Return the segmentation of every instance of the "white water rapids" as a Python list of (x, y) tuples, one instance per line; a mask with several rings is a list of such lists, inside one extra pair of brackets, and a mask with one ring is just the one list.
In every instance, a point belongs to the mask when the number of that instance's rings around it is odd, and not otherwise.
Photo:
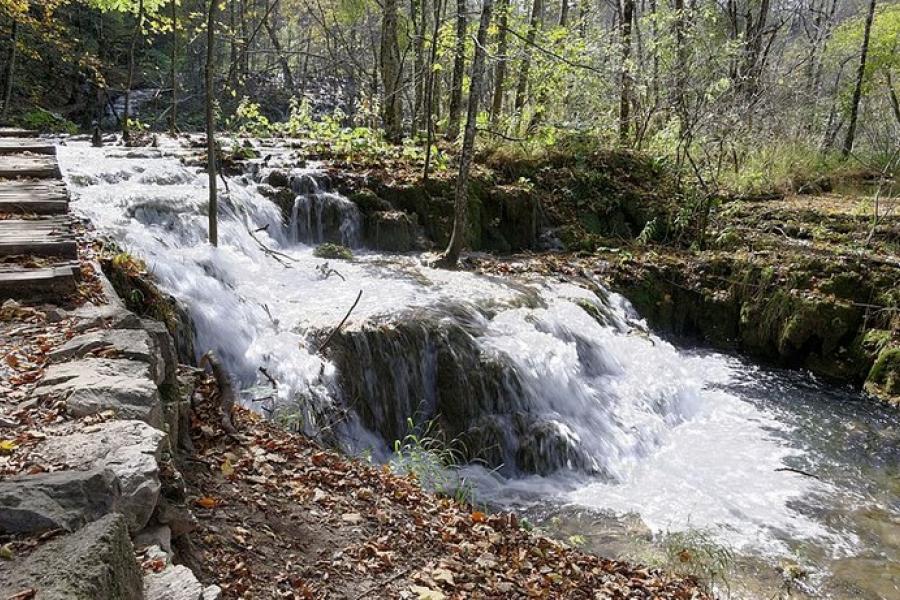
[[(857, 540), (796, 509), (806, 498), (833, 495), (831, 485), (784, 469), (786, 462), (804, 451), (787, 443), (792, 428), (773, 412), (745, 400), (727, 386), (747, 368), (737, 360), (715, 354), (687, 355), (659, 338), (641, 333), (643, 324), (624, 299), (612, 293), (604, 303), (595, 293), (572, 283), (537, 278), (510, 283), (465, 272), (451, 272), (423, 267), (418, 257), (359, 252), (353, 261), (326, 261), (341, 274), (324, 277), (320, 260), (283, 225), (279, 209), (242, 178), (230, 178), (228, 199), (221, 202), (218, 249), (207, 245), (206, 175), (162, 151), (143, 150), (133, 154), (122, 148), (96, 149), (75, 142), (59, 148), (59, 159), (72, 194), (74, 212), (91, 220), (98, 231), (144, 261), (161, 286), (185, 307), (194, 321), (196, 351), (216, 350), (241, 388), (263, 384), (257, 369), (263, 365), (278, 383), (278, 403), (341, 403), (336, 365), (316, 355), (310, 334), (335, 327), (362, 289), (348, 328), (408, 311), (448, 303), (479, 307), (477, 343), (485, 360), (501, 361), (517, 374), (521, 387), (516, 409), (538, 417), (589, 459), (591, 475), (564, 469), (555, 475), (504, 477), (481, 473), (480, 490), (498, 501), (535, 494), (564, 503), (639, 515), (654, 532), (706, 529), (728, 545), (770, 555), (788, 554), (790, 541), (815, 541), (837, 555), (851, 553)], [(286, 255), (289, 268), (265, 252), (253, 236), (266, 246)], [(608, 321), (604, 326), (584, 309), (585, 302), (600, 309)], [(363, 435), (381, 454), (393, 441)]]

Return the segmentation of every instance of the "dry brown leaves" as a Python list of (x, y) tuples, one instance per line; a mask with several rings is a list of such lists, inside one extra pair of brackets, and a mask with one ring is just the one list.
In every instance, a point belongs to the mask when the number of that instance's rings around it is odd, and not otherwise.
[[(229, 437), (219, 430), (213, 404), (200, 399), (192, 433), (197, 455), (183, 467), (201, 529), (192, 535), (200, 555), (195, 559), (208, 568), (207, 579), (220, 585), (228, 598), (407, 598), (415, 600), (465, 598), (703, 598), (693, 580), (592, 556), (522, 530), (513, 514), (487, 514), (423, 491), (414, 480), (392, 474), (387, 468), (358, 461), (320, 447), (306, 439), (287, 432), (243, 409), (236, 409), (235, 420), (241, 434)], [(204, 397), (209, 395), (211, 383), (208, 379), (199, 389)]]

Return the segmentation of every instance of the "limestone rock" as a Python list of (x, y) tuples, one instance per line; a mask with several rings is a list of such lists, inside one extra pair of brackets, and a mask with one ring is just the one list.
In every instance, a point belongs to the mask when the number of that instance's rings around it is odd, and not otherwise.
[(417, 220), (415, 215), (399, 211), (387, 211), (385, 212), (376, 212), (368, 216), (366, 229), (368, 242), (373, 248), (383, 250), (398, 252), (406, 252), (414, 249), (416, 245), (417, 229)]
[(133, 540), (135, 547), (139, 549), (144, 547), (155, 546), (168, 556), (171, 556), (172, 552), (171, 542), (172, 532), (170, 528), (164, 524), (160, 526), (150, 526), (142, 530), (135, 535)]
[(120, 418), (138, 419), (158, 428), (162, 426), (162, 413), (161, 400), (156, 386), (152, 381), (150, 367), (144, 363), (121, 359), (87, 358), (77, 361), (52, 365), (47, 369), (41, 385), (34, 390), (37, 396), (59, 396), (66, 400), (68, 410), (73, 416), (81, 417), (109, 410), (115, 410)]
[(80, 332), (100, 327), (111, 328), (134, 329), (140, 327), (140, 319), (133, 313), (117, 303), (97, 306), (89, 303), (73, 311), (72, 315), (79, 319), (74, 329)]
[(171, 531), (171, 537), (176, 538), (196, 530), (198, 523), (189, 508), (175, 505), (164, 500), (159, 503), (155, 517), (156, 521), (169, 527)]
[(158, 573), (149, 573), (144, 577), (143, 588), (145, 598), (156, 600), (202, 600), (204, 593), (204, 589), (191, 570), (183, 565), (171, 565)]
[[(139, 329), (110, 329), (86, 333), (73, 338), (55, 350), (50, 355), (51, 360), (56, 363), (63, 362), (75, 358), (83, 358), (99, 351), (107, 349), (114, 352), (114, 356), (146, 363), (150, 366), (150, 371), (154, 382), (158, 385), (164, 381), (167, 367), (162, 356), (163, 350), (158, 347), (157, 339), (153, 337), (146, 331)], [(170, 357), (174, 355), (173, 348)]]
[(4, 590), (4, 597), (28, 590), (36, 590), (35, 598), (41, 600), (93, 600), (104, 599), (127, 600), (140, 600), (142, 596), (140, 570), (134, 558), (133, 549), (123, 517), (115, 514), (110, 514), (74, 532), (48, 542), (26, 558), (0, 570), (0, 589)]
[(161, 486), (159, 476), (158, 462), (165, 442), (166, 435), (139, 420), (105, 422), (88, 428), (84, 431), (65, 436), (49, 437), (38, 446), (37, 453), (53, 463), (63, 464), (72, 469), (79, 470), (107, 469), (113, 472), (119, 481), (120, 496), (115, 503), (115, 510), (125, 515), (130, 531), (137, 532), (147, 524), (157, 505)]
[(9, 479), (0, 483), (0, 533), (32, 533), (56, 529), (73, 530), (112, 511), (120, 492), (119, 480), (109, 469), (94, 469), (86, 471), (66, 471), (33, 475)]
[(158, 358), (162, 361), (163, 379), (157, 383), (174, 384), (175, 382), (178, 360), (175, 344), (165, 324), (159, 321), (152, 319), (141, 319), (141, 324), (144, 331), (154, 340)]

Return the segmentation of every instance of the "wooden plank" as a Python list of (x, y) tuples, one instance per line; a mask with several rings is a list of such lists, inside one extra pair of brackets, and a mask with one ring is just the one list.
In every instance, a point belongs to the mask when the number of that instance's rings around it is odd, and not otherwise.
[(0, 235), (10, 232), (17, 231), (52, 231), (71, 232), (73, 221), (66, 215), (34, 219), (0, 219)]
[(55, 158), (38, 155), (20, 154), (0, 155), (0, 178), (20, 178), (61, 179), (61, 173)]
[(0, 213), (15, 214), (32, 214), (45, 215), (64, 214), (68, 209), (68, 201), (21, 199), (17, 200), (0, 198)]
[(16, 268), (10, 269), (6, 268), (0, 269), (0, 300), (12, 299), (44, 300), (49, 299), (58, 299), (75, 291), (76, 287), (75, 273), (72, 266), (64, 265), (42, 268), (26, 269)]
[(33, 140), (9, 138), (11, 139), (0, 138), (0, 155), (21, 153), (26, 152), (34, 154), (49, 155), (56, 156), (56, 146), (52, 144), (40, 143)]
[(37, 137), (40, 133), (37, 131), (11, 127), (0, 127), (0, 137), (11, 137), (15, 138), (24, 137)]
[(28, 256), (77, 258), (77, 242), (73, 240), (60, 239), (20, 238), (12, 239), (0, 238), (0, 257), (21, 255)]

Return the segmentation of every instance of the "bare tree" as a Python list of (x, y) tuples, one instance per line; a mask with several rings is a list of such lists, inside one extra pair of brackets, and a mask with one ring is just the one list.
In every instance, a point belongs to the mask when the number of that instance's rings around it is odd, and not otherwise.
[(876, 0), (870, 0), (864, 28), (863, 37), (860, 54), (860, 58), (853, 95), (851, 102), (848, 126), (842, 149), (842, 156), (846, 158), (851, 153), (854, 144), (857, 125), (859, 108), (861, 97), (864, 78), (872, 24), (876, 6)]
[(207, 45), (205, 75), (206, 98), (205, 103), (206, 119), (207, 153), (209, 197), (209, 243), (214, 246), (218, 245), (217, 217), (216, 152), (215, 133), (214, 92), (215, 24), (216, 7), (218, 0), (209, 0), (207, 19)]
[(447, 139), (454, 140), (458, 136), (461, 116), (463, 83), (465, 64), (465, 41), (467, 25), (466, 0), (457, 0), (456, 45), (452, 78), (447, 130), (446, 135)]
[(493, 9), (493, 0), (484, 0), (476, 41), (474, 57), (471, 74), (471, 84), (468, 102), (467, 116), (459, 162), (459, 169), (455, 189), (454, 224), (448, 247), (435, 264), (442, 267), (451, 268), (456, 265), (465, 242), (468, 217), (468, 194), (469, 174), (474, 151), (478, 109), (484, 81), (487, 35)]
[(136, 23), (132, 35), (128, 59), (128, 72), (125, 93), (124, 112), (124, 116), (122, 120), (122, 133), (124, 142), (127, 144), (131, 142), (130, 122), (131, 104), (131, 89), (134, 82), (135, 60), (135, 53), (137, 42), (142, 33), (144, 14), (144, 0), (139, 0), (138, 7), (138, 13)]
[(6, 119), (11, 101), (17, 55), (18, 36), (19, 28), (18, 21), (14, 19), (12, 25), (11, 46), (5, 76), (2, 113), (0, 113), (0, 119)]
[(508, 46), (508, 34), (507, 30), (510, 5), (510, 0), (500, 0), (498, 7), (498, 37), (497, 60), (494, 77), (494, 86), (491, 110), (491, 127), (495, 129), (501, 115), (503, 106), (504, 88), (506, 74)]
[(630, 122), (631, 90), (631, 78), (630, 65), (632, 24), (634, 19), (634, 0), (623, 0), (622, 9), (621, 34), (621, 43), (622, 47), (621, 54), (622, 59), (619, 116), (619, 135), (620, 143), (624, 144), (628, 142)]
[(401, 70), (399, 44), (397, 34), (397, 0), (385, 0), (383, 9), (380, 62), (383, 88), (383, 119), (386, 138), (397, 143), (402, 136), (402, 109), (400, 91)]

